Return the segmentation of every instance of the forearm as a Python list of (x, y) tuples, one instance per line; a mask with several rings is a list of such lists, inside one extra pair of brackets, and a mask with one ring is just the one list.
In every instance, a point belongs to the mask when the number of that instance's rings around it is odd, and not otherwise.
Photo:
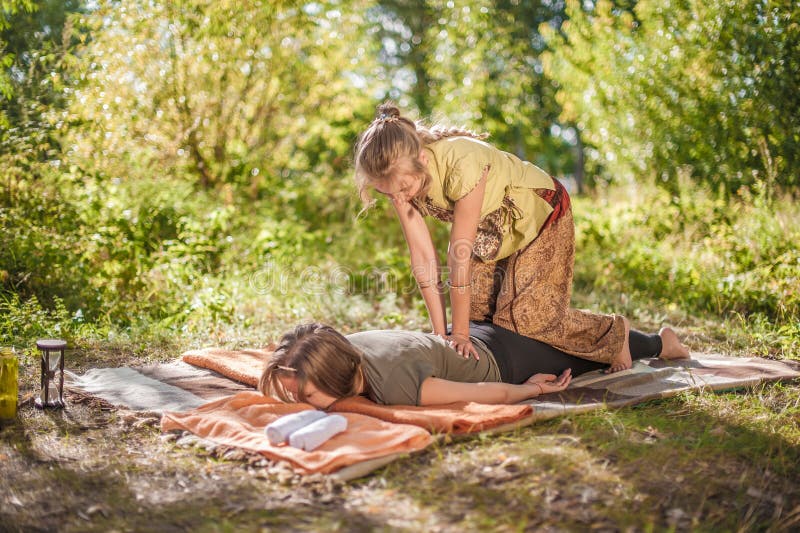
[(436, 284), (426, 287), (421, 287), (420, 290), (428, 312), (433, 333), (440, 335), (446, 335), (446, 318), (444, 297), (441, 284)]
[(478, 385), (490, 385), (499, 389), (496, 393), (504, 395), (502, 401), (492, 403), (517, 403), (539, 395), (542, 389), (537, 385), (529, 383), (524, 383), (520, 385), (515, 385), (511, 383), (478, 383)]
[(539, 395), (540, 391), (539, 386), (528, 384), (522, 384), (518, 385), (498, 382), (482, 382), (475, 384), (475, 395), (465, 399), (478, 403), (497, 404), (513, 404)]
[(413, 275), (418, 285), (429, 314), (432, 329), (434, 333), (444, 335), (446, 331), (446, 310), (441, 281), (441, 275), (438, 263), (434, 254), (430, 256), (426, 254), (412, 254), (411, 259)]
[(543, 391), (539, 385), (530, 383), (525, 383), (518, 385), (499, 382), (463, 383), (435, 378), (429, 378), (423, 381), (420, 395), (421, 405), (438, 405), (461, 401), (468, 401), (486, 404), (513, 404), (539, 395)]
[(450, 295), (452, 317), (452, 334), (459, 335), (469, 336), (470, 302), (471, 299), (469, 286), (465, 288), (451, 288)]
[(469, 329), (471, 290), (471, 242), (463, 242), (461, 248), (451, 246), (448, 255), (450, 298), (452, 314), (452, 334), (469, 335)]

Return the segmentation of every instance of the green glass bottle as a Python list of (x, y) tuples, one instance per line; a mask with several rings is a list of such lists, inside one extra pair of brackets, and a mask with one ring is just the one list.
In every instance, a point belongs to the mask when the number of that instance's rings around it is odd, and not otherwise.
[(0, 419), (10, 419), (16, 417), (18, 394), (18, 361), (13, 347), (0, 347)]

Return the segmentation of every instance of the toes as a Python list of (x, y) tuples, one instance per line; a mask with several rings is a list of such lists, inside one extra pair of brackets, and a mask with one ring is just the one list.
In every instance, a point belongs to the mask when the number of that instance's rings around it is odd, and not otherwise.
[(605, 372), (608, 374), (615, 373), (632, 368), (632, 364), (622, 363), (613, 363)]

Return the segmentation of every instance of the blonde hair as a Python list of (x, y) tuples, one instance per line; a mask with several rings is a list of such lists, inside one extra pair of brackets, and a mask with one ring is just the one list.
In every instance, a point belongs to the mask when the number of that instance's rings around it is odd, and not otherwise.
[(426, 166), (418, 159), (423, 146), (447, 137), (463, 136), (481, 139), (487, 138), (488, 134), (479, 134), (463, 128), (438, 125), (427, 127), (420, 121), (414, 122), (400, 114), (400, 110), (392, 102), (386, 102), (377, 107), (376, 117), (364, 133), (359, 137), (355, 150), (355, 181), (359, 196), (363, 204), (362, 213), (376, 203), (370, 194), (371, 183), (389, 181), (400, 169), (422, 179), (422, 184), (414, 200), (423, 201), (431, 185), (432, 178)]
[[(330, 326), (318, 323), (311, 323), (298, 326), (283, 335), (276, 349), (265, 366), (258, 387), (262, 394), (275, 397), (285, 402), (306, 402), (304, 391), (306, 383), (311, 382), (319, 391), (338, 399), (357, 395), (365, 384), (361, 352), (340, 333)], [(296, 380), (297, 394), (289, 393), (279, 379), (283, 377), (291, 377)]]

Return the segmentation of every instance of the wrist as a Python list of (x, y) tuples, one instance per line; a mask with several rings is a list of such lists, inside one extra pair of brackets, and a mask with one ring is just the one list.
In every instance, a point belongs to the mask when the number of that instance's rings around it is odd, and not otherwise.
[(453, 328), (451, 332), (450, 333), (451, 336), (456, 336), (469, 337), (469, 329)]
[(431, 318), (430, 322), (431, 328), (433, 333), (439, 335), (446, 334), (446, 325), (444, 320), (442, 319)]

